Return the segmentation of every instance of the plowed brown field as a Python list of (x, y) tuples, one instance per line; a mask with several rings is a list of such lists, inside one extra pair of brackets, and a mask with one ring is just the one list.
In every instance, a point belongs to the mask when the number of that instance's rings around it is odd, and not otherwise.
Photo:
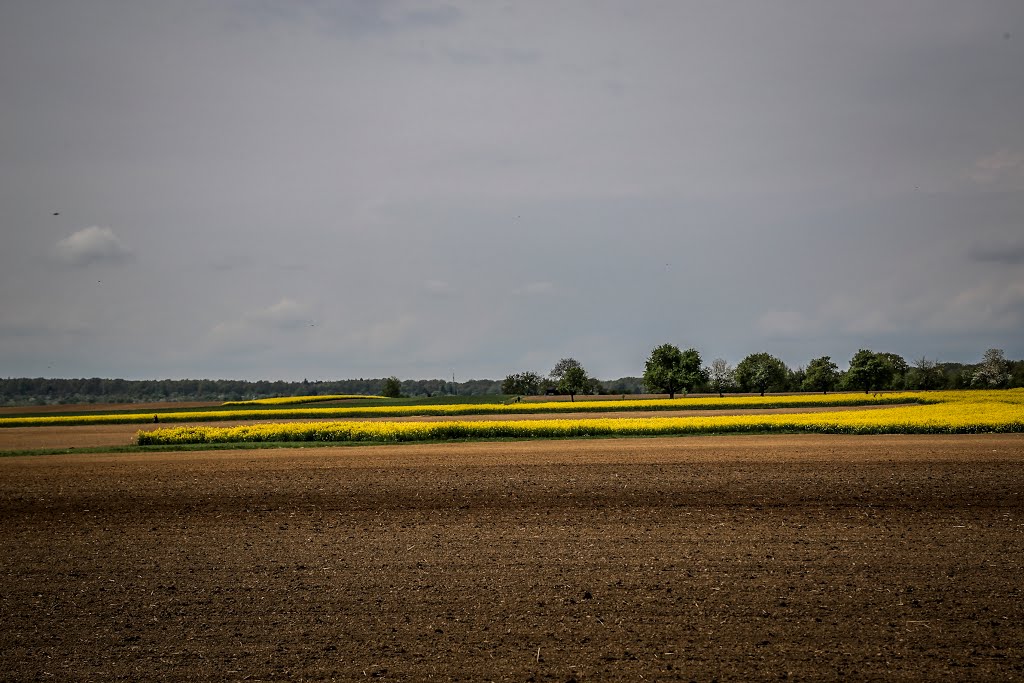
[(202, 401), (184, 402), (121, 403), (65, 404), (38, 406), (6, 406), (0, 407), (0, 415), (43, 414), (51, 414), (89, 412), (106, 412), (124, 410), (184, 410), (196, 408), (208, 408), (220, 406), (221, 402)]
[(839, 437), (807, 435), (448, 444), (290, 450), (0, 458), (0, 680), (365, 680), (563, 681), (654, 680), (1020, 680), (1024, 675), (1024, 435)]

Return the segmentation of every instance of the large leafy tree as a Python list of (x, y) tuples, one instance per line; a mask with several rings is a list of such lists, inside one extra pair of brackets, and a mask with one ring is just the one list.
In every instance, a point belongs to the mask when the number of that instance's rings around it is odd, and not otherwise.
[(890, 366), (892, 373), (890, 377), (883, 386), (877, 388), (888, 388), (901, 390), (906, 388), (906, 376), (910, 367), (904, 358), (898, 354), (888, 353), (878, 353), (877, 355)]
[(737, 366), (735, 370), (735, 377), (741, 388), (745, 391), (757, 390), (762, 397), (767, 390), (777, 388), (784, 385), (787, 379), (787, 369), (782, 360), (767, 353), (756, 353), (747, 356)]
[(512, 395), (535, 395), (539, 393), (543, 378), (536, 373), (528, 372), (509, 374), (502, 383), (502, 393)]
[(549, 375), (555, 383), (558, 391), (569, 395), (573, 402), (576, 394), (587, 390), (591, 383), (583, 366), (576, 360), (572, 358), (562, 358), (555, 366)]
[(867, 349), (860, 349), (853, 357), (850, 362), (850, 366), (846, 376), (847, 385), (858, 389), (863, 388), (865, 393), (883, 388), (892, 380), (895, 371), (891, 361), (883, 354), (876, 353)]
[(648, 390), (657, 393), (668, 393), (672, 399), (677, 391), (685, 393), (707, 381), (707, 373), (702, 367), (699, 352), (692, 348), (682, 351), (673, 344), (664, 344), (655, 348), (646, 362), (643, 380)]
[(839, 379), (839, 373), (838, 366), (827, 356), (814, 359), (808, 364), (802, 386), (803, 390), (820, 391), (826, 394), (835, 387)]

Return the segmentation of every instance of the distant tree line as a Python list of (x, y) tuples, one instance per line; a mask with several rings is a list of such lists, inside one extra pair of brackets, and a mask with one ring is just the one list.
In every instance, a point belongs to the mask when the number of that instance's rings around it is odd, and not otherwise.
[[(262, 381), (190, 379), (136, 380), (92, 378), (69, 379), (31, 378), (0, 378), (0, 405), (34, 405), (96, 403), (129, 403), (197, 401), (232, 401), (284, 396), (343, 394), (382, 395), (392, 390), (388, 381), (396, 378), (353, 379), (332, 381)], [(487, 379), (472, 379), (460, 382), (432, 379), (428, 380), (400, 380), (399, 395), (413, 397), (442, 396), (476, 396), (523, 392), (502, 392), (502, 381)], [(595, 382), (585, 393), (635, 394), (644, 391), (639, 377), (626, 377), (616, 380)]]
[(847, 371), (841, 371), (828, 355), (813, 359), (806, 365), (790, 369), (781, 359), (764, 352), (750, 354), (733, 367), (725, 359), (717, 358), (705, 367), (698, 351), (692, 348), (681, 350), (673, 344), (662, 344), (651, 351), (642, 378), (625, 378), (611, 382), (602, 382), (588, 376), (580, 363), (572, 358), (562, 359), (546, 378), (530, 371), (507, 375), (501, 386), (504, 394), (532, 395), (542, 393), (577, 394), (622, 393), (663, 393), (673, 397), (677, 394), (700, 393), (755, 393), (778, 392), (881, 391), (1024, 387), (1024, 361), (1008, 361), (1000, 349), (988, 349), (979, 364), (943, 363), (923, 357), (909, 363), (897, 354), (861, 349), (851, 359)]
[[(0, 405), (90, 403), (130, 403), (176, 401), (232, 401), (284, 396), (345, 394), (381, 395), (388, 378), (354, 379), (331, 381), (260, 381), (191, 379), (137, 380), (91, 378), (86, 379), (0, 378)], [(478, 395), (500, 393), (500, 382), (485, 379), (454, 383), (441, 380), (406, 380), (401, 382), (402, 394), (412, 396), (443, 395)]]
[(500, 383), (500, 393), (514, 396), (553, 395), (569, 395), (573, 400), (577, 394), (595, 395), (624, 394), (639, 394), (645, 391), (643, 379), (639, 377), (625, 377), (614, 380), (599, 380), (588, 375), (582, 365), (572, 357), (560, 360), (548, 376), (543, 376), (531, 371), (510, 374)]
[(625, 377), (614, 380), (599, 380), (588, 375), (579, 360), (563, 358), (547, 376), (530, 371), (509, 374), (504, 380), (474, 379), (458, 383), (441, 380), (399, 380), (395, 377), (302, 382), (189, 379), (171, 380), (0, 378), (0, 405), (36, 405), (82, 403), (132, 403), (174, 401), (231, 401), (283, 396), (339, 394), (384, 395), (385, 391), (393, 394), (398, 381), (399, 395), (413, 397), (456, 395), (460, 396), (561, 394), (571, 395), (664, 393), (674, 395), (692, 393), (831, 391), (835, 390), (878, 391), (1024, 387), (1024, 361), (1007, 361), (1000, 349), (988, 349), (979, 364), (941, 362), (923, 357), (909, 362), (899, 355), (862, 349), (851, 358), (848, 370), (841, 372), (829, 356), (812, 359), (807, 365), (790, 369), (779, 359), (767, 353), (750, 354), (734, 367), (719, 357), (705, 365), (695, 349), (681, 350), (667, 343), (653, 349), (642, 377)]

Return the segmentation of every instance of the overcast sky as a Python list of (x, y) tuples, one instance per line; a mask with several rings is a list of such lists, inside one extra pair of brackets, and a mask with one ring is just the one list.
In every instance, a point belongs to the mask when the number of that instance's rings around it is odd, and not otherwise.
[(13, 0), (0, 4), (0, 376), (284, 379), (500, 377), (526, 369), (546, 374), (560, 357), (573, 356), (600, 379), (641, 374), (650, 349), (666, 341), (735, 363), (750, 353), (768, 351), (794, 367), (828, 354), (844, 368), (858, 347), (947, 361), (977, 362), (990, 346), (1024, 359), (1024, 1), (867, 1), (389, 2), (326, 0)]

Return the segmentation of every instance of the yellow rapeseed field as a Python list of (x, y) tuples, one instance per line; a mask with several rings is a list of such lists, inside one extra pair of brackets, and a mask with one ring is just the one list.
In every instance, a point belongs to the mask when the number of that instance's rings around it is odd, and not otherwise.
[(928, 404), (904, 405), (867, 411), (837, 411), (813, 413), (733, 415), (682, 417), (553, 419), (521, 421), (368, 422), (353, 421), (264, 424), (221, 428), (194, 426), (171, 428), (139, 433), (138, 441), (140, 445), (239, 442), (328, 441), (335, 442), (384, 442), (492, 438), (549, 438), (607, 436), (644, 436), (686, 434), (800, 432), (848, 434), (1024, 432), (1024, 390), (999, 391), (941, 392), (941, 400)]
[(320, 395), (277, 397), (239, 401), (231, 401), (225, 402), (221, 405), (227, 407), (234, 406), (259, 405), (293, 405), (349, 399), (380, 399), (385, 397), (373, 395), (360, 395), (347, 394), (343, 395)]
[[(369, 417), (448, 416), (498, 414), (534, 414), (539, 413), (706, 410), (725, 409), (884, 405), (939, 402), (946, 400), (945, 395), (965, 392), (893, 392), (880, 394), (844, 393), (827, 395), (815, 394), (767, 396), (735, 396), (702, 398), (650, 399), (559, 402), (445, 404), (439, 405), (399, 405), (245, 409), (194, 411), (158, 411), (159, 421), (171, 423), (207, 421), (228, 421), (266, 419), (355, 419)], [(153, 413), (92, 414), (87, 415), (64, 415), (0, 418), (0, 427), (48, 426), (80, 424), (128, 423), (153, 422)]]

